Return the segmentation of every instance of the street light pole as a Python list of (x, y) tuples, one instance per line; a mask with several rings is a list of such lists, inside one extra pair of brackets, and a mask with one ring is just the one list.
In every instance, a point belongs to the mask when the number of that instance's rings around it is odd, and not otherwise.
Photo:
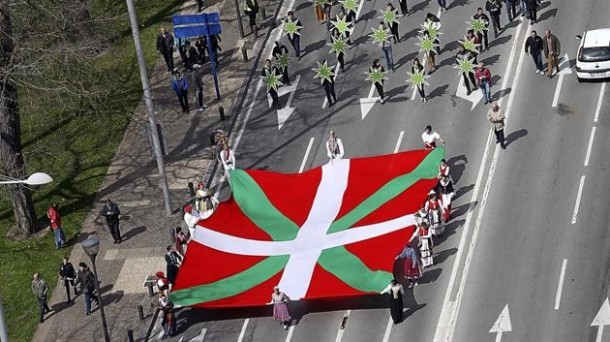
[(165, 207), (167, 215), (171, 216), (173, 213), (170, 196), (164, 161), (155, 115), (154, 106), (152, 101), (152, 97), (144, 56), (140, 38), (136, 13), (133, 0), (126, 0), (129, 14), (130, 21), (135, 47), (139, 70), (144, 96), (144, 100), (146, 105), (154, 148), (163, 194)]
[(101, 291), (99, 287), (99, 283), (97, 270), (96, 265), (96, 258), (99, 252), (100, 244), (99, 239), (95, 235), (91, 235), (80, 244), (85, 252), (89, 257), (92, 263), (95, 279), (95, 283), (96, 291), (98, 295), (98, 300), (102, 323), (105, 342), (110, 342), (110, 340), (106, 318), (104, 308), (102, 296)]

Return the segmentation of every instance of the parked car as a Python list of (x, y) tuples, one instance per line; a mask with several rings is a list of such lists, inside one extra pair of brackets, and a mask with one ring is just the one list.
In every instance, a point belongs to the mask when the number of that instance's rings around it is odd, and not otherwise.
[(580, 82), (586, 79), (599, 79), (610, 78), (610, 28), (604, 28), (602, 29), (597, 29), (584, 32), (584, 34), (575, 36), (581, 41), (578, 51), (576, 65), (576, 73), (578, 81)]

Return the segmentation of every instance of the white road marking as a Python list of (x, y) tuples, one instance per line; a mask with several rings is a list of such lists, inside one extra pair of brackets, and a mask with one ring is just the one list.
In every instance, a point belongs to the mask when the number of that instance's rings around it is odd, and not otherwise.
[(604, 328), (606, 325), (610, 325), (610, 304), (608, 298), (606, 298), (595, 317), (590, 326), (597, 326), (598, 328), (596, 339), (596, 342), (601, 342)]
[(399, 137), (394, 150), (394, 153), (397, 153), (399, 150), (402, 140), (404, 136), (404, 131), (401, 131), (399, 135)]
[(606, 85), (606, 83), (602, 83), (600, 90), (600, 92), (596, 109), (594, 118), (594, 122), (598, 122), (600, 112), (602, 104), (603, 97)]
[(247, 330), (248, 322), (249, 324), (249, 319), (245, 319), (244, 322), (244, 323), (240, 332), (237, 342), (242, 342), (244, 337)]
[(579, 209), (582, 193), (585, 180), (585, 175), (582, 175), (580, 180), (579, 187), (577, 194), (574, 210), (572, 217), (571, 224), (575, 224), (577, 220), (577, 217)]
[(562, 85), (564, 76), (572, 73), (569, 63), (569, 57), (567, 53), (563, 56), (563, 57), (559, 63), (558, 83), (557, 84), (553, 101), (552, 106), (554, 108), (557, 106)]
[(584, 166), (587, 167), (589, 163), (591, 153), (594, 139), (596, 131), (596, 126), (592, 127), (592, 131), (590, 137), (585, 159)]
[(314, 137), (311, 137), (305, 154), (303, 160), (299, 169), (299, 173), (302, 173), (304, 169), (309, 155), (314, 141)]
[(496, 333), (495, 341), (500, 342), (502, 338), (502, 333), (512, 331), (512, 329), (509, 312), (508, 305), (505, 305), (499, 316), (493, 325), (489, 332), (492, 333)]
[(383, 342), (388, 342), (389, 340), (390, 335), (392, 326), (393, 326), (393, 321), (391, 317), (388, 320), (382, 341)]
[(351, 312), (351, 310), (346, 310), (346, 311), (343, 316), (341, 324), (344, 327), (342, 328), (340, 327), (338, 331), (337, 338), (336, 336), (335, 342), (341, 342), (342, 340), (345, 329), (345, 322), (349, 316)]
[[(289, 94), (287, 103), (284, 108), (276, 109), (278, 120), (278, 129), (281, 129), (290, 116), (296, 108), (291, 106), (295, 94), (300, 80), (301, 75), (297, 75), (292, 85), (290, 86), (283, 87)], [(279, 93), (278, 96), (282, 96)]]
[(563, 81), (563, 74), (560, 74), (559, 77), (555, 92), (553, 100), (552, 105), (553, 108), (557, 107), (558, 101), (559, 101), (559, 97)]
[(554, 310), (559, 310), (561, 298), (566, 269), (567, 263), (567, 259), (563, 259), (558, 285), (556, 294)]
[(288, 333), (285, 341), (288, 342), (290, 342), (293, 335), (294, 329), (295, 329), (295, 325), (291, 325), (288, 330)]
[(364, 2), (366, 1), (364, 0), (360, 0), (360, 3), (357, 10), (356, 15), (356, 22), (359, 19), (361, 11), (362, 11)]
[[(471, 199), (471, 205), (468, 212), (449, 281), (445, 295), (435, 334), (434, 341), (451, 341), (453, 336), (468, 274), (477, 240), (490, 188), (492, 183), (496, 165), (500, 151), (495, 144), (491, 146), (492, 129), (490, 129)], [(506, 89), (510, 78), (511, 70), (517, 49), (521, 50), (510, 92), (505, 112), (507, 122), (520, 76), (524, 58), (524, 50), (520, 49), (519, 38), (523, 25), (522, 21), (517, 27), (515, 34), (512, 48), (508, 60), (501, 89)], [(494, 149), (494, 153), (480, 204), (479, 212), (476, 219), (471, 237), (469, 237), (474, 209), (488, 156), (492, 146)], [(451, 301), (451, 296), (457, 279), (457, 275), (464, 252), (467, 239), (470, 242), (461, 277), (455, 301)], [(531, 24), (528, 24), (527, 32), (531, 31)], [(499, 105), (503, 102), (503, 98), (498, 101)]]
[(376, 87), (372, 84), (367, 98), (360, 98), (359, 103), (360, 103), (361, 115), (361, 119), (364, 120), (364, 119), (368, 114), (378, 100), (380, 100), (380, 97), (373, 97), (374, 92)]

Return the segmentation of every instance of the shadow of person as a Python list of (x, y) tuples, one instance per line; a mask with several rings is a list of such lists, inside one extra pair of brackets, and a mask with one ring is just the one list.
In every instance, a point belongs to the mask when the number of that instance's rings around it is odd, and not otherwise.
[(528, 133), (527, 129), (520, 129), (522, 130), (515, 131), (510, 133), (505, 139), (505, 146), (507, 146), (507, 147), (517, 140), (527, 135)]

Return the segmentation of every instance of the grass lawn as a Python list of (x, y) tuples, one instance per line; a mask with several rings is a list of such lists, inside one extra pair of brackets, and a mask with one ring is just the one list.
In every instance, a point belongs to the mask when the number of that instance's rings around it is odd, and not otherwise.
[[(96, 84), (100, 89), (113, 90), (110, 94), (96, 104), (95, 109), (85, 106), (67, 110), (53, 101), (31, 105), (42, 100), (27, 101), (25, 93), (21, 95), (20, 102), (22, 141), (29, 173), (41, 171), (51, 174), (55, 181), (33, 192), (37, 215), (46, 221), (45, 211), (54, 202), (59, 204), (67, 237), (73, 241), (77, 235), (118, 146), (135, 108), (141, 99), (141, 87), (126, 7), (123, 1), (109, 2), (102, 0), (92, 0), (93, 12), (98, 17), (113, 11), (122, 14), (119, 19), (107, 21), (112, 36), (108, 48), (95, 58), (95, 67), (90, 74), (90, 79), (81, 79), (82, 83)], [(0, 294), (3, 301), (10, 341), (30, 341), (35, 331), (38, 321), (38, 307), (30, 289), (31, 275), (39, 271), (52, 290), (58, 283), (57, 271), (62, 257), (70, 253), (70, 247), (59, 251), (55, 249), (52, 233), (42, 238), (16, 242), (5, 238), (6, 231), (13, 224), (13, 214), (9, 203), (2, 197), (0, 204), (0, 274), (4, 274), (4, 279), (0, 284)], [(137, 0), (137, 6), (143, 46), (145, 50), (149, 71), (160, 60), (155, 50), (155, 36), (160, 26), (171, 27), (171, 15), (177, 11), (184, 1), (178, 0)], [(101, 6), (111, 6), (110, 11)]]

